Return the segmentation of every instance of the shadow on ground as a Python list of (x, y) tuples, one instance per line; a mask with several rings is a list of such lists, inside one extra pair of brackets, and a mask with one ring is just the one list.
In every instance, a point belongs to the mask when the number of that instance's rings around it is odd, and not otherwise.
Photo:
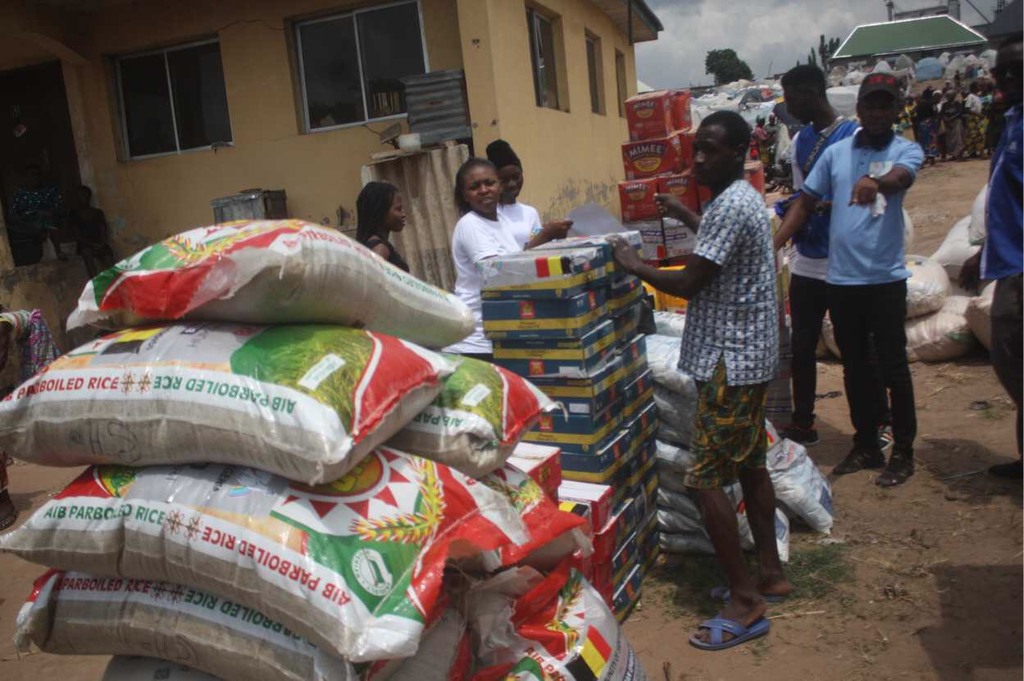
[(975, 504), (989, 504), (995, 496), (1005, 496), (1015, 499), (1017, 503), (1024, 501), (1024, 489), (1019, 480), (1005, 480), (993, 477), (986, 472), (990, 466), (1011, 461), (1007, 457), (971, 440), (957, 439), (926, 438), (918, 450), (918, 460), (936, 479), (948, 488), (947, 496)]
[(1024, 662), (1024, 646), (1022, 642), (1022, 583), (1024, 568), (1017, 566), (954, 566), (938, 568), (933, 571), (940, 596), (941, 624), (917, 631), (917, 637), (931, 659), (938, 678), (942, 681), (972, 681), (981, 670), (1019, 670)]

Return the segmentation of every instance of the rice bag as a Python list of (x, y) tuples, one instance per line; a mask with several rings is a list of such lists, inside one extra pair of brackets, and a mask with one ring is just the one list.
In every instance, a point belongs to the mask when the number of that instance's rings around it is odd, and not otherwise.
[[(647, 677), (633, 650), (601, 595), (574, 569), (565, 563), (541, 580), (535, 575), (524, 583), (533, 587), (524, 593), (516, 593), (505, 584), (498, 585), (504, 591), (488, 596), (489, 583), (481, 584), (471, 596), (469, 602), (469, 620), (480, 639), (477, 670), (472, 681), (546, 681), (553, 678), (568, 681), (646, 681)], [(498, 576), (498, 580), (508, 581), (509, 576)]]
[(361, 244), (334, 230), (298, 220), (263, 220), (234, 222), (189, 230), (148, 247), (96, 276), (88, 283), (67, 323), (70, 330), (90, 323), (120, 328), (157, 320), (197, 319), (262, 324), (323, 323), (363, 328), (395, 336), (437, 349), (458, 342), (473, 332), (474, 322), (470, 309), (455, 296), (419, 280), (382, 260)]
[(243, 326), (221, 322), (125, 330), (93, 341), (59, 358), (0, 402), (0, 448), (22, 459), (45, 465), (125, 464), (134, 466), (198, 462), (249, 465), (310, 484), (339, 478), (376, 446), (386, 440), (432, 401), (443, 388), (440, 379), (455, 370), (453, 361), (391, 336), (333, 326)]
[(225, 681), (359, 681), (359, 677), (351, 664), (323, 653), (281, 623), (235, 601), (195, 588), (171, 583), (97, 576), (81, 573), (50, 570), (36, 581), (32, 594), (17, 615), (15, 645), (22, 654), (30, 651), (32, 643), (47, 653), (74, 655), (158, 655), (166, 659), (155, 663), (165, 669), (185, 664), (191, 672), (176, 668), (173, 675), (145, 677), (136, 673), (154, 665), (143, 660), (114, 661), (103, 678), (110, 681), (136, 681), (147, 678), (164, 678), (174, 681), (206, 681), (208, 674)]
[(463, 358), (454, 373), (445, 378), (443, 390), (433, 401), (388, 442), (390, 446), (444, 463), (472, 477), (480, 477), (501, 467), (508, 458), (524, 433), (532, 427), (543, 411), (553, 408), (555, 404), (527, 380), (496, 365), (470, 358)]
[(581, 547), (575, 537), (584, 520), (559, 510), (530, 478), (509, 467), (479, 482), (436, 462), (381, 447), (365, 458), (345, 477), (314, 488), (250, 468), (211, 465), (135, 468), (104, 466), (90, 468), (16, 530), (0, 537), (0, 550), (43, 565), (101, 575), (189, 584), (265, 613), (329, 653), (357, 662), (413, 655), (426, 623), (438, 614), (444, 566), (449, 561), (471, 560), (488, 570), (518, 562), (568, 533), (564, 556)]
[(777, 503), (790, 515), (798, 517), (814, 530), (827, 533), (831, 530), (833, 523), (831, 488), (827, 480), (814, 464), (803, 445), (784, 438), (779, 447), (772, 447), (767, 454), (767, 467), (774, 487)]
[(100, 681), (222, 681), (205, 673), (177, 663), (150, 657), (128, 656), (120, 655), (112, 658), (106, 668)]

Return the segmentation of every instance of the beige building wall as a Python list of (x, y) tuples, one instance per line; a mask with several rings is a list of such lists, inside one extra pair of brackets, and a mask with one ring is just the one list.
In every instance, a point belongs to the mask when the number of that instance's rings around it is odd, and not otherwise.
[[(477, 155), (483, 155), (487, 144), (500, 137), (510, 142), (525, 166), (522, 200), (536, 207), (546, 219), (560, 217), (576, 206), (593, 200), (619, 215), (617, 183), (624, 179), (620, 144), (629, 138), (624, 118), (619, 115), (615, 61), (616, 50), (625, 56), (627, 97), (636, 93), (634, 52), (624, 32), (589, 0), (459, 0), (460, 29), (474, 126), (474, 143)], [(565, 111), (536, 106), (526, 13), (530, 6), (555, 19), (555, 34), (565, 60), (558, 70), (565, 82), (559, 84), (568, 101), (559, 103)], [(600, 39), (603, 80), (604, 114), (594, 114), (591, 109), (585, 36), (588, 32)]]

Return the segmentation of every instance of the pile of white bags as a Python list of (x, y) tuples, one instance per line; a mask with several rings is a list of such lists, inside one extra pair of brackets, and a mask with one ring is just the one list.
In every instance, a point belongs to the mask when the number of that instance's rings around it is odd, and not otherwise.
[(957, 222), (950, 230), (938, 249), (931, 255), (930, 259), (944, 268), (951, 282), (957, 283), (963, 264), (980, 250), (981, 245), (972, 245), (970, 238), (970, 226), (973, 220), (972, 216), (966, 216)]
[(986, 350), (991, 350), (991, 311), (995, 289), (995, 282), (985, 285), (979, 295), (970, 299), (965, 314), (967, 325), (972, 333)]
[(907, 319), (911, 319), (938, 311), (942, 306), (950, 291), (950, 279), (941, 265), (923, 256), (909, 254), (906, 258), (906, 265), (911, 274), (907, 282)]
[(971, 300), (968, 296), (953, 295), (946, 298), (941, 308), (935, 313), (909, 320), (906, 325), (907, 347), (908, 361), (913, 362), (917, 361), (934, 362), (947, 361), (967, 354), (977, 345), (966, 318), (966, 313)]
[(697, 407), (697, 388), (693, 377), (680, 370), (678, 364), (681, 342), (681, 337), (654, 334), (646, 337), (647, 345), (648, 363), (655, 386), (654, 395), (658, 410), (658, 424), (657, 439), (685, 447), (689, 445), (691, 430)]

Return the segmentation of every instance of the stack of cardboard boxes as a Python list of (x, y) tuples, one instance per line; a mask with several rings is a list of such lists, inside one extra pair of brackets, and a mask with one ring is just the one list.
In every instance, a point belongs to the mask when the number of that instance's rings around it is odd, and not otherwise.
[[(483, 261), (482, 315), (484, 331), (494, 344), (494, 363), (526, 377), (562, 406), (562, 410), (543, 416), (536, 428), (524, 436), (524, 442), (560, 448), (561, 483), (557, 498), (590, 521), (595, 552), (579, 566), (619, 616), (625, 616), (637, 601), (644, 572), (654, 559), (658, 548), (655, 509), (657, 482), (654, 464), (656, 418), (651, 375), (647, 365), (645, 337), (638, 330), (643, 289), (638, 279), (616, 270), (609, 245), (603, 238), (562, 240), (530, 251)], [(642, 246), (639, 233), (625, 234), (634, 249)]]

